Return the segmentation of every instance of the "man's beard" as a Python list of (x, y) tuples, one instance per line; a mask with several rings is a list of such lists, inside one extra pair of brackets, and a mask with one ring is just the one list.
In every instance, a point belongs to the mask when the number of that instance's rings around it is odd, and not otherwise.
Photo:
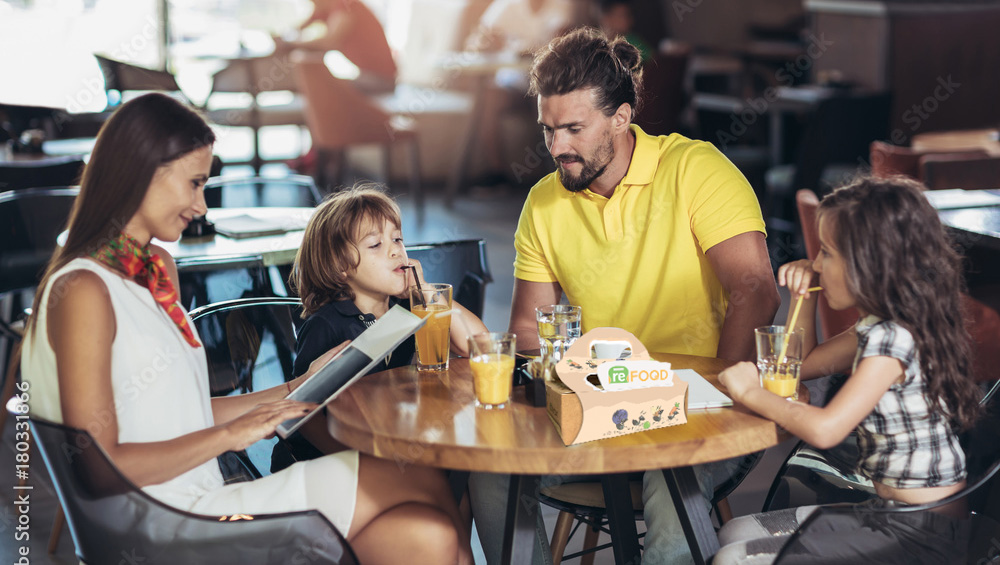
[[(596, 179), (602, 175), (614, 157), (613, 138), (609, 134), (606, 144), (599, 149), (592, 160), (587, 160), (578, 155), (561, 154), (555, 158), (560, 181), (565, 188), (572, 192), (579, 192), (589, 187)], [(559, 159), (570, 159), (582, 163), (582, 169), (578, 176), (573, 176), (566, 171)]]

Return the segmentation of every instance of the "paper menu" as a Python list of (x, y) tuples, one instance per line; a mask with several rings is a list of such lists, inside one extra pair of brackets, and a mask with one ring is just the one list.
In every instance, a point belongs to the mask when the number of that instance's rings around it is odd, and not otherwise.
[(733, 406), (733, 400), (720, 391), (703, 377), (695, 371), (691, 369), (676, 369), (674, 372), (676, 377), (688, 383), (688, 410), (711, 408)]

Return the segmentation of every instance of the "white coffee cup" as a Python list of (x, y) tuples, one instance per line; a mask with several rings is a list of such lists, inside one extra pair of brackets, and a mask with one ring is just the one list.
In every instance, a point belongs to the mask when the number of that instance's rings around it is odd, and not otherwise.
[(599, 340), (591, 342), (591, 357), (594, 359), (617, 359), (628, 350), (626, 357), (631, 356), (631, 344), (626, 341), (604, 341)]

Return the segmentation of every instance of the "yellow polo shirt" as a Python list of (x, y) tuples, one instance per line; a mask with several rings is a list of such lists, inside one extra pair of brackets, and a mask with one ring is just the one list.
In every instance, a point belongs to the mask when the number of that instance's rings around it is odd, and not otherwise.
[(570, 303), (581, 306), (583, 331), (602, 326), (621, 327), (635, 334), (650, 351), (715, 356), (728, 299), (704, 252), (724, 240), (749, 231), (765, 231), (760, 208), (752, 188), (739, 170), (709, 143), (689, 139), (677, 134), (655, 137), (646, 135), (637, 125), (630, 126), (637, 139), (629, 170), (609, 199), (586, 190), (574, 194), (563, 187), (556, 172), (548, 175), (532, 188), (523, 207), (515, 237), (514, 277), (531, 282), (559, 282)]

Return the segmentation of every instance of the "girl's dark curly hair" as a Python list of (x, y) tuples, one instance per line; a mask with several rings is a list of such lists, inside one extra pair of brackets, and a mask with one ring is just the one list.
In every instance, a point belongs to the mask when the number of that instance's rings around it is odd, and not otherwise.
[(923, 186), (918, 182), (900, 177), (888, 178), (862, 178), (836, 190), (821, 201), (818, 213), (819, 219), (831, 222), (834, 243), (846, 260), (848, 290), (855, 298), (861, 310), (905, 327), (913, 335), (921, 369), (927, 384), (925, 395), (933, 409), (948, 411), (945, 415), (957, 429), (969, 429), (979, 412), (979, 391), (971, 377), (971, 348), (969, 335), (965, 327), (961, 299), (964, 286), (961, 270), (961, 258), (952, 245), (934, 209), (922, 194)]

